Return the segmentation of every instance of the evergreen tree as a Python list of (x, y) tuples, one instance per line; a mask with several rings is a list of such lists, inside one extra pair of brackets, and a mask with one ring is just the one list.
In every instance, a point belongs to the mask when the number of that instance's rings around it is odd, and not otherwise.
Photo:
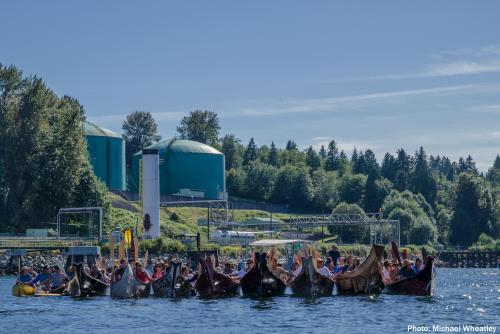
[(245, 166), (247, 166), (251, 163), (250, 162), (257, 160), (257, 147), (255, 143), (254, 138), (252, 137), (249, 142), (245, 151), (243, 159), (243, 165)]
[(339, 153), (338, 148), (336, 143), (333, 139), (329, 144), (328, 146), (328, 150), (326, 154), (325, 169), (325, 170), (329, 171), (333, 171), (338, 169), (339, 159)]
[(311, 171), (314, 171), (321, 167), (321, 162), (320, 157), (313, 148), (311, 145), (307, 150), (306, 153), (306, 165), (310, 167)]
[(381, 202), (379, 202), (378, 193), (378, 188), (376, 182), (378, 175), (377, 171), (372, 168), (368, 175), (368, 177), (364, 187), (363, 196), (363, 207), (366, 212), (378, 212), (380, 208)]
[(241, 167), (242, 161), (242, 153), (241, 155), (242, 149), (241, 144), (239, 139), (235, 136), (231, 134), (227, 134), (222, 138), (221, 143), (222, 141), (221, 150), (224, 155), (225, 159), (225, 166), (226, 170), (228, 170)]
[(362, 150), (358, 152), (356, 161), (353, 162), (353, 166), (352, 169), (353, 173), (358, 174), (367, 174), (367, 166), (365, 160), (365, 156)]
[(369, 149), (367, 149), (364, 154), (364, 167), (365, 173), (369, 174), (372, 170), (375, 171), (377, 178), (380, 176), (380, 168), (376, 159), (375, 155), (373, 151)]
[(459, 175), (453, 212), (450, 229), (451, 229), (450, 242), (454, 244), (467, 246), (477, 241), (481, 233), (491, 233), (490, 229), (493, 218), (493, 199), (489, 188), (482, 178), (471, 173), (464, 172)]
[(396, 171), (397, 171), (395, 159), (390, 153), (386, 153), (382, 162), (381, 171), (381, 175), (385, 178), (391, 181), (395, 181)]
[(402, 148), (397, 151), (397, 157), (395, 162), (396, 168), (396, 173), (394, 181), (394, 185), (397, 190), (403, 191), (409, 188), (410, 182), (410, 158), (406, 153), (403, 148)]
[(319, 152), (319, 157), (320, 155), (321, 159), (325, 160), (327, 156), (327, 155), (324, 145), (322, 145)]
[(268, 164), (274, 166), (274, 167), (278, 167), (279, 163), (279, 153), (273, 141), (271, 144), (269, 153), (268, 158)]
[(492, 167), (488, 170), (486, 178), (489, 181), (494, 185), (496, 186), (500, 186), (500, 155), (497, 154), (496, 158)]
[(292, 140), (288, 140), (287, 144), (286, 145), (286, 150), (289, 151), (297, 151), (298, 149), (297, 144)]
[(428, 165), (426, 155), (422, 146), (415, 154), (415, 168), (412, 177), (411, 184), (411, 188), (412, 192), (422, 194), (428, 203), (432, 205), (435, 203), (437, 192), (437, 187), (436, 182)]

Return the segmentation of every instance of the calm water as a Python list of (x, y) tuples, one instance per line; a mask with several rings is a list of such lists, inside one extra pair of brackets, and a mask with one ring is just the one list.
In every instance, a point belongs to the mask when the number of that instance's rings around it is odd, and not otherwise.
[(459, 325), (463, 324), (494, 325), (500, 334), (500, 269), (438, 269), (436, 296), (429, 298), (381, 295), (377, 297), (344, 297), (336, 296), (313, 300), (285, 297), (263, 300), (255, 300), (239, 297), (221, 300), (205, 301), (195, 298), (173, 301), (155, 298), (135, 300), (114, 300), (109, 297), (101, 297), (84, 300), (74, 300), (69, 297), (38, 297), (18, 298), (10, 296), (14, 277), (0, 277), (0, 333), (115, 333), (241, 333), (344, 333), (406, 333), (408, 324), (423, 325)]

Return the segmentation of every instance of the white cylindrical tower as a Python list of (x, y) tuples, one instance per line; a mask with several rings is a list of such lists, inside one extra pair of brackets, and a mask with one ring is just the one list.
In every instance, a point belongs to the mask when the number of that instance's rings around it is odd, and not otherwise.
[(143, 233), (146, 238), (156, 238), (160, 236), (160, 195), (159, 172), (159, 151), (156, 149), (144, 149), (142, 156), (142, 185), (143, 219)]

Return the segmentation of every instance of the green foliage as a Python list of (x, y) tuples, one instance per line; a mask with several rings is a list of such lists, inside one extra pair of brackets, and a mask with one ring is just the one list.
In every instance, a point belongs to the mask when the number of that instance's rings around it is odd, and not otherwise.
[(257, 160), (258, 154), (258, 152), (257, 147), (255, 143), (254, 138), (251, 138), (248, 144), (244, 153), (243, 160), (243, 166), (247, 167), (248, 166), (249, 166), (251, 162)]
[(367, 178), (366, 176), (359, 174), (345, 174), (340, 180), (339, 187), (338, 185), (339, 201), (343, 202), (361, 204), (362, 200), (363, 192)]
[(226, 174), (226, 187), (228, 192), (233, 196), (241, 197), (246, 195), (246, 174), (245, 170), (241, 169), (230, 169)]
[(149, 250), (149, 253), (158, 255), (173, 254), (182, 253), (186, 252), (187, 248), (181, 242), (177, 240), (173, 240), (165, 237), (160, 237), (153, 240), (143, 240), (141, 243), (140, 248), (142, 252)]
[(494, 203), (490, 187), (482, 178), (471, 172), (459, 174), (454, 207), (454, 214), (451, 223), (451, 230), (450, 241), (455, 244), (464, 245), (470, 245), (479, 238), (480, 234), (494, 232)]
[(247, 197), (258, 200), (267, 200), (270, 198), (276, 178), (277, 173), (277, 169), (275, 167), (255, 161), (253, 161), (248, 165), (248, 169), (247, 174), (245, 185), (245, 192)]
[(220, 254), (224, 256), (233, 257), (237, 257), (245, 253), (242, 247), (238, 245), (233, 245), (229, 246), (224, 246), (220, 247)]
[(226, 170), (241, 168), (243, 156), (242, 158), (243, 147), (240, 140), (233, 135), (225, 135), (220, 142), (222, 142), (221, 149), (224, 155), (225, 159), (225, 166)]
[(281, 203), (290, 203), (296, 207), (306, 207), (309, 203), (313, 195), (312, 191), (312, 182), (307, 169), (305, 168), (296, 167), (289, 165), (287, 165), (279, 169), (274, 185), (271, 199), (276, 202)]
[(470, 251), (480, 251), (499, 252), (500, 250), (500, 239), (494, 239), (483, 232), (479, 237), (478, 241), (472, 245), (467, 249)]
[(2, 220), (1, 230), (12, 232), (21, 232), (30, 227), (46, 227), (46, 222), (54, 222), (59, 207), (84, 206), (88, 203), (100, 204), (107, 210), (105, 198), (106, 191), (99, 183), (92, 173), (81, 123), (84, 119), (84, 110), (77, 100), (66, 96), (59, 99), (45, 84), (39, 77), (22, 78), (22, 72), (12, 66), (6, 68), (0, 64), (0, 216)]
[(122, 123), (122, 128), (124, 131), (123, 138), (126, 144), (126, 161), (129, 168), (132, 164), (132, 158), (134, 154), (156, 142), (160, 141), (161, 137), (158, 133), (157, 124), (150, 112), (140, 111), (136, 111), (126, 116), (126, 120)]
[[(339, 226), (329, 226), (328, 229), (331, 235), (338, 235), (340, 240), (345, 243), (369, 243), (370, 241), (369, 228), (366, 226)], [(351, 204), (344, 202), (342, 202), (335, 207), (332, 212), (334, 214), (351, 214), (363, 215), (365, 212), (361, 207), (356, 204)]]
[(196, 110), (191, 112), (181, 120), (180, 124), (177, 128), (177, 131), (181, 139), (187, 139), (196, 141), (213, 146), (218, 146), (218, 133), (220, 129), (218, 116), (214, 111), (200, 110)]

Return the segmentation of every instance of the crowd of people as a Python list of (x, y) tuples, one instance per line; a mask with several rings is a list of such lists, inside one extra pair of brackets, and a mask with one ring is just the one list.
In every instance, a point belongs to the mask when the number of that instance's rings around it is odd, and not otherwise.
[[(90, 266), (84, 265), (84, 269), (90, 276), (109, 284), (120, 280), (129, 263), (137, 280), (147, 283), (161, 279), (171, 268), (173, 261), (178, 261), (178, 257), (174, 255), (163, 258), (158, 258), (154, 260), (149, 268), (139, 261), (120, 259), (116, 268), (108, 267), (104, 259)], [(18, 282), (32, 284), (47, 292), (59, 291), (65, 288), (75, 271), (75, 267), (70, 268), (67, 275), (64, 269), (57, 265), (51, 266), (45, 265), (40, 273), (36, 273), (31, 267), (26, 266), (21, 268), (21, 272), (18, 278)], [(337, 246), (333, 246), (325, 258), (315, 257), (317, 271), (321, 274), (334, 280), (340, 275), (357, 269), (361, 263), (361, 259), (352, 255), (342, 256)], [(389, 260), (383, 262), (381, 273), (384, 284), (390, 284), (399, 280), (416, 275), (424, 266), (421, 258), (416, 258), (415, 263), (406, 258), (400, 263)], [(228, 260), (225, 256), (214, 270), (230, 277), (237, 282), (249, 272), (255, 263), (253, 258), (234, 260)], [(286, 270), (284, 265), (270, 252), (268, 256), (268, 268), (285, 283), (290, 284), (302, 271), (301, 257), (296, 255), (290, 269)], [(180, 275), (183, 280), (194, 284), (200, 273), (199, 269), (193, 268), (191, 261), (187, 260), (180, 265)]]

